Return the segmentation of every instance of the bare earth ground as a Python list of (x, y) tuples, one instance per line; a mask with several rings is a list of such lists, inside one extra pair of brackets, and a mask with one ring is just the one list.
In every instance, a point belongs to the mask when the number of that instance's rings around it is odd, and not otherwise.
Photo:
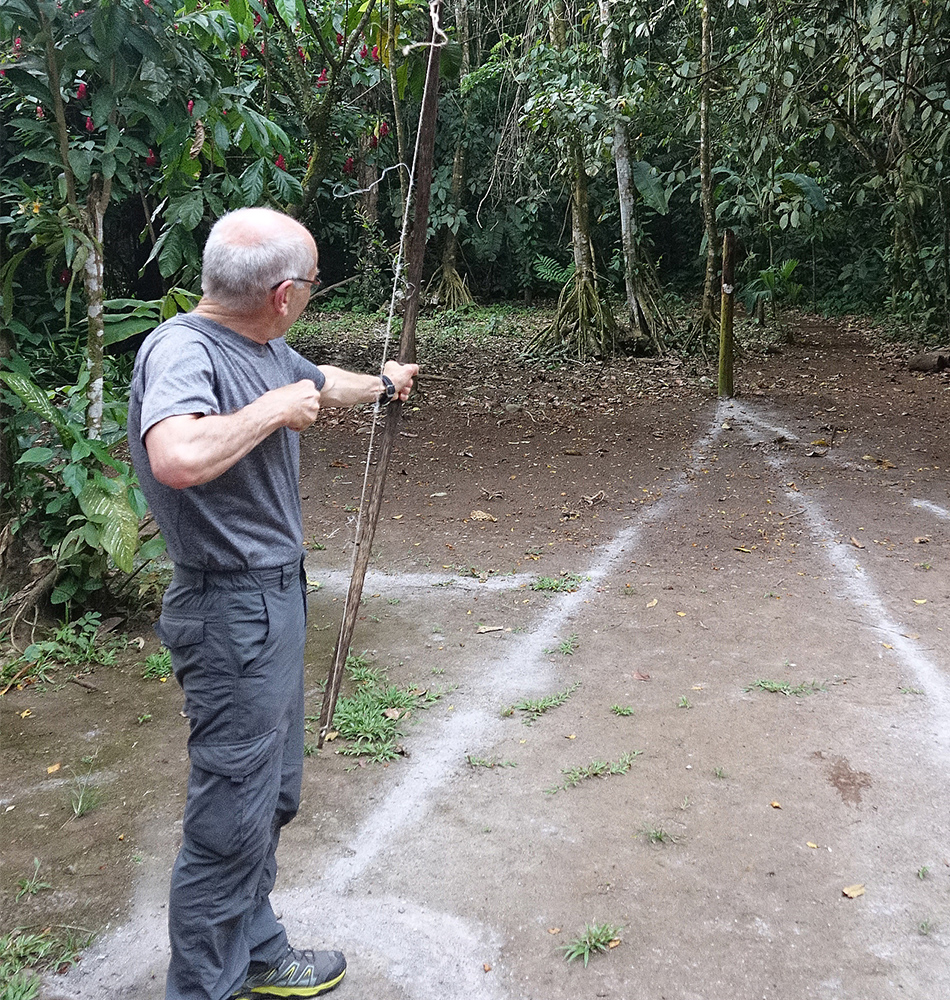
[[(916, 376), (895, 355), (870, 351), (855, 327), (807, 320), (780, 354), (741, 363), (738, 400), (717, 405), (708, 369), (646, 359), (567, 369), (526, 367), (505, 351), (449, 344), (426, 364), (435, 372), (402, 425), (355, 643), (397, 683), (442, 690), (444, 696), (409, 721), (402, 759), (359, 767), (329, 745), (306, 763), (303, 809), (283, 838), (276, 903), (296, 943), (345, 949), (350, 971), (334, 997), (380, 1000), (797, 1000), (944, 1000), (950, 996), (950, 721), (950, 662), (943, 630), (950, 596), (947, 378)], [(187, 764), (180, 694), (173, 683), (144, 682), (132, 664), (92, 675), (95, 691), (74, 685), (13, 691), (0, 700), (2, 723), (0, 929), (70, 923), (100, 932), (75, 970), (45, 978), (42, 995), (52, 1000), (159, 1000), (164, 985), (166, 883), (177, 845)], [(305, 437), (304, 504), (312, 581), (307, 699), (316, 715), (345, 592), (368, 414), (327, 415)], [(620, 944), (589, 962), (565, 963), (561, 950), (587, 922), (620, 925)], [(630, 770), (551, 793), (569, 770), (635, 753)], [(567, 701), (529, 726), (503, 708), (577, 685)], [(103, 791), (100, 808), (70, 820), (68, 789), (87, 772)], [(31, 873), (34, 856), (52, 889), (14, 901), (17, 879)], [(566, 572), (582, 577), (574, 593), (539, 593), (530, 583)], [(799, 694), (768, 693), (759, 680), (804, 685)]]

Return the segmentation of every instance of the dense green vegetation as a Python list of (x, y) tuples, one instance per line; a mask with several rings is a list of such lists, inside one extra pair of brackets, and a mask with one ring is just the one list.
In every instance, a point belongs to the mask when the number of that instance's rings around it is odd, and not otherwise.
[[(818, 3), (813, 0), (554, 0), (524, 4), (444, 0), (438, 32), (442, 78), (426, 269), (429, 303), (445, 310), (479, 302), (560, 296), (557, 314), (531, 345), (539, 353), (587, 356), (608, 353), (620, 342), (645, 351), (685, 350), (709, 337), (714, 310), (716, 254), (725, 229), (740, 239), (739, 295), (763, 318), (782, 301), (830, 310), (889, 313), (935, 335), (950, 323), (950, 9), (946, 4), (892, 0)], [(5, 362), (4, 521), (14, 536), (30, 525), (52, 564), (43, 587), (56, 601), (84, 603), (115, 566), (128, 573), (161, 544), (138, 551), (142, 498), (122, 454), (128, 359), (108, 351), (194, 299), (204, 234), (221, 212), (248, 204), (271, 204), (297, 215), (319, 238), (324, 277), (339, 307), (373, 311), (388, 298), (407, 189), (427, 48), (431, 8), (419, 0), (369, 0), (362, 4), (305, 0), (101, 0), (5, 0), (0, 12), (0, 346)], [(694, 310), (694, 322), (672, 318), (684, 301)]]

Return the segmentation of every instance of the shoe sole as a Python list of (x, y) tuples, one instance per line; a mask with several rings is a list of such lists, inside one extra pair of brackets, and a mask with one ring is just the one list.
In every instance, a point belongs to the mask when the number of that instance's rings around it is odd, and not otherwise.
[(344, 978), (346, 970), (344, 969), (338, 976), (315, 987), (269, 987), (265, 986), (243, 991), (241, 995), (231, 1000), (264, 1000), (268, 997), (283, 998), (304, 997), (312, 997), (329, 991), (336, 987)]

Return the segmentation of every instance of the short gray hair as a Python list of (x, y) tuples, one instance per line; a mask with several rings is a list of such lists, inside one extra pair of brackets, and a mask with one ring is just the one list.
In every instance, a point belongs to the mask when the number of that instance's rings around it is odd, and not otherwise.
[[(202, 290), (205, 295), (234, 307), (249, 308), (260, 306), (272, 287), (285, 279), (306, 277), (314, 266), (313, 249), (302, 226), (299, 234), (284, 232), (274, 235), (264, 233), (249, 225), (239, 241), (233, 238), (235, 217), (245, 209), (221, 217), (212, 228), (203, 252)], [(222, 226), (228, 220), (230, 225)]]

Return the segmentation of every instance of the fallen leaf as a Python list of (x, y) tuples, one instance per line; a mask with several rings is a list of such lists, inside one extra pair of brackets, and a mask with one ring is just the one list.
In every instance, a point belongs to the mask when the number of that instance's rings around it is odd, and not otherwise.
[(913, 603), (916, 605), (923, 605), (927, 603), (926, 599), (913, 599)]
[(340, 735), (338, 731), (331, 731), (326, 734), (325, 739), (326, 742), (331, 742), (337, 739)]
[(400, 514), (392, 517), (393, 520), (398, 520), (402, 519), (404, 515)]
[(735, 551), (746, 553), (750, 553), (753, 551), (749, 548), (740, 546), (741, 547), (735, 547)]
[(815, 843), (811, 842), (807, 842), (806, 846), (812, 849), (818, 849), (818, 845)]
[(120, 841), (124, 841), (124, 833), (120, 834), (119, 834), (117, 839)]
[(865, 894), (865, 886), (862, 884), (856, 884), (843, 888), (842, 892), (844, 896), (853, 899)]
[(780, 809), (782, 808), (781, 804), (777, 801), (772, 801), (770, 804), (771, 807), (775, 809)]
[(904, 637), (912, 640), (916, 640), (920, 638), (920, 635), (915, 633), (900, 633)]
[(573, 734), (565, 735), (565, 739), (572, 740), (576, 739), (576, 734), (572, 733)]
[(51, 774), (55, 773), (61, 769), (61, 763), (57, 763), (52, 765), (47, 768), (47, 774)]
[(129, 641), (129, 645), (135, 646), (140, 650), (144, 649), (145, 643), (145, 639), (140, 636)]
[(484, 634), (499, 631), (503, 631), (503, 626), (487, 626), (483, 625), (478, 627), (477, 634)]
[(852, 545), (857, 548), (862, 549), (866, 547), (864, 543), (861, 542), (852, 535), (850, 540)]
[(621, 943), (621, 939), (615, 938), (608, 942), (608, 949), (612, 949), (616, 947)]
[(390, 708), (385, 709), (383, 713), (386, 718), (395, 721), (402, 717), (402, 713), (399, 709), (390, 707)]
[(473, 520), (495, 522), (497, 519), (492, 515), (490, 513), (479, 510), (473, 510), (470, 516)]
[(18, 714), (21, 719), (29, 717), (33, 714), (31, 709), (26, 709)]
[(634, 680), (641, 681), (650, 681), (650, 675), (639, 671), (634, 671), (632, 676)]
[(683, 612), (676, 612), (677, 616), (681, 617), (685, 617), (687, 613)]
[(887, 643), (882, 642), (882, 646), (887, 649), (891, 650), (895, 647)]
[(553, 935), (559, 933), (561, 929), (558, 927), (553, 927), (548, 929), (548, 933)]
[(918, 536), (914, 538), (914, 543), (919, 544), (925, 544), (929, 543), (930, 539), (928, 536)]
[(658, 599), (654, 598), (653, 600), (649, 602), (646, 606), (647, 608), (651, 608), (657, 606), (658, 602)]
[(490, 972), (492, 968), (490, 964), (484, 962), (483, 967), (485, 973), (486, 973)]
[(823, 438), (812, 440), (811, 444), (814, 446), (825, 447), (829, 447), (829, 442)]

